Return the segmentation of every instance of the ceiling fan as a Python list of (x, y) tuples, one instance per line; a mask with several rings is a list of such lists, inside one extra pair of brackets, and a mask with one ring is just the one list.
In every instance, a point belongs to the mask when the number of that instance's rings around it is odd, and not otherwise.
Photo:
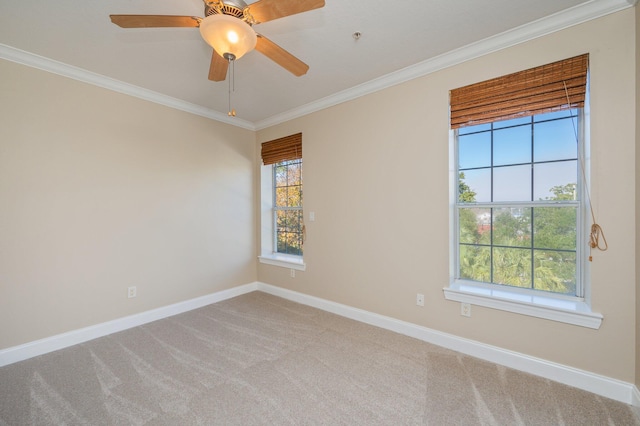
[(325, 3), (324, 0), (260, 0), (249, 5), (242, 0), (203, 0), (205, 7), (205, 17), (168, 15), (110, 15), (111, 21), (122, 28), (183, 27), (192, 27), (199, 28), (203, 39), (214, 48), (211, 61), (208, 78), (213, 81), (225, 81), (229, 64), (254, 48), (296, 76), (305, 75), (309, 66), (284, 49), (262, 35), (255, 32), (252, 27), (254, 25), (323, 7)]

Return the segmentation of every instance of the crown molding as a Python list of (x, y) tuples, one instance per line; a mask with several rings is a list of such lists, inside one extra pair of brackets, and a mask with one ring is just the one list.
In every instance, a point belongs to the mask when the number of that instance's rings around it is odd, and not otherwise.
[(256, 130), (260, 130), (275, 125), (379, 91), (488, 54), (517, 45), (530, 40), (634, 6), (638, 0), (592, 0), (588, 2), (479, 41), (405, 68), (302, 106), (268, 118), (255, 123)]
[(255, 130), (254, 124), (245, 120), (230, 117), (217, 111), (162, 94), (111, 78), (77, 67), (73, 66), (48, 58), (18, 49), (4, 44), (0, 44), (0, 59), (3, 59), (38, 69), (117, 92), (186, 112), (229, 124), (250, 130)]
[(15, 62), (152, 102), (249, 130), (259, 130), (316, 112), (429, 74), (473, 59), (494, 52), (597, 18), (635, 6), (638, 0), (592, 0), (585, 3), (491, 37), (479, 41), (353, 87), (318, 100), (254, 123), (249, 121), (227, 116), (217, 111), (168, 96), (41, 56), (0, 43), (0, 58)]

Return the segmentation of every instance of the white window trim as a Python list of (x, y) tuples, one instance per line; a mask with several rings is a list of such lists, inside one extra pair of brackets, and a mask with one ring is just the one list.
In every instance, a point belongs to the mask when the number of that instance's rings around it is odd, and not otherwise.
[(260, 263), (292, 269), (302, 271), (306, 271), (306, 265), (303, 260), (297, 256), (278, 254), (280, 253), (275, 253), (268, 255), (263, 255), (259, 256)]
[[(456, 205), (458, 184), (457, 175), (456, 135), (454, 130), (449, 131), (449, 153), (450, 233), (449, 237), (450, 245), (450, 285), (442, 289), (446, 300), (472, 304), (490, 308), (595, 329), (599, 329), (603, 319), (603, 315), (592, 311), (589, 301), (590, 290), (589, 285), (588, 262), (582, 262), (581, 277), (585, 298), (568, 297), (549, 293), (474, 282), (461, 280), (456, 280), (457, 232)], [(588, 108), (588, 102), (585, 102), (583, 125), (583, 149), (582, 154), (589, 153)], [(583, 236), (588, 235), (586, 228), (583, 221)], [(589, 165), (587, 161), (585, 173), (589, 175)], [(588, 201), (584, 196), (583, 211)]]
[(261, 193), (260, 191), (261, 209), (261, 231), (260, 235), (261, 245), (261, 253), (258, 257), (260, 263), (303, 271), (306, 271), (306, 264), (302, 256), (289, 255), (278, 253), (275, 248), (273, 209), (273, 165), (262, 165), (260, 171)]
[(583, 300), (575, 298), (564, 298), (544, 293), (536, 294), (529, 292), (520, 292), (515, 289), (490, 286), (482, 286), (475, 283), (469, 285), (460, 280), (443, 289), (446, 300), (472, 304), (515, 313), (596, 329), (600, 328), (603, 318), (601, 314), (592, 312), (590, 306)]

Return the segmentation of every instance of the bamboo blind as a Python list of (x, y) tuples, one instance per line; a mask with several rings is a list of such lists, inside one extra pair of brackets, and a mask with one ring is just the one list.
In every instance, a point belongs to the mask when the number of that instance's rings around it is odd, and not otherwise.
[(452, 90), (450, 94), (451, 122), (452, 129), (495, 121), (584, 106), (586, 91), (588, 60), (589, 55), (585, 54), (571, 58), (504, 76)]
[(298, 133), (293, 135), (288, 136), (262, 143), (261, 152), (263, 164), (266, 165), (277, 163), (282, 161), (293, 160), (302, 158), (302, 133)]

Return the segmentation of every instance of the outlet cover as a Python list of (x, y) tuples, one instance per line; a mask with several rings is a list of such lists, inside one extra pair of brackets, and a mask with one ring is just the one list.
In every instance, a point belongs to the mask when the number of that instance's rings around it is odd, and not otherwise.
[(416, 297), (416, 304), (419, 306), (424, 306), (424, 295), (418, 293)]
[(136, 286), (130, 286), (132, 287), (128, 287), (128, 298), (133, 298), (137, 296), (137, 290)]
[(471, 317), (471, 305), (468, 303), (461, 303), (461, 315), (467, 317)]

